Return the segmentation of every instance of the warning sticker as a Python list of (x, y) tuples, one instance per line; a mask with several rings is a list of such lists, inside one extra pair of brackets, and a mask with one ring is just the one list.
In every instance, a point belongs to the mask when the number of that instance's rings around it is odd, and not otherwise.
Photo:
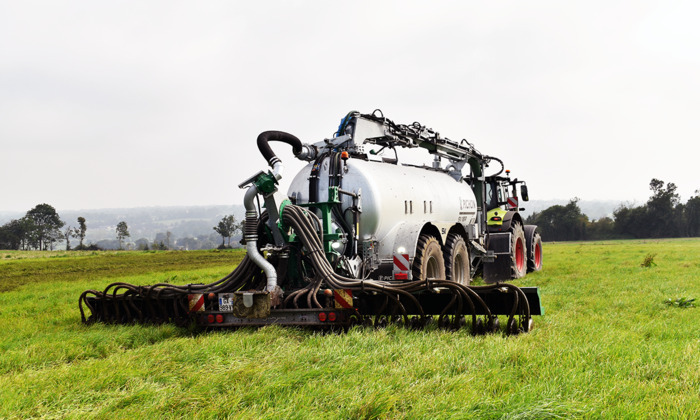
[(410, 266), (409, 258), (409, 254), (398, 254), (398, 253), (393, 256), (394, 271), (399, 272), (408, 271)]
[(338, 289), (333, 291), (335, 303), (335, 307), (339, 309), (344, 308), (348, 309), (353, 307), (353, 303), (352, 292), (351, 290), (342, 289)]
[(205, 310), (204, 301), (204, 294), (188, 294), (189, 311), (190, 313), (199, 312)]
[(219, 311), (224, 312), (233, 312), (233, 301), (234, 293), (218, 293), (219, 307)]

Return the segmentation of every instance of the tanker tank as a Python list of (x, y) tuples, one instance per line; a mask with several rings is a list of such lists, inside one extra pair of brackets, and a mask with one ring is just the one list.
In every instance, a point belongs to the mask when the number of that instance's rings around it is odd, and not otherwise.
[[(440, 232), (444, 243), (447, 234), (455, 224), (461, 223), (467, 232), (476, 230), (477, 202), (473, 192), (467, 183), (457, 181), (444, 171), (426, 167), (420, 167), (355, 158), (344, 159), (339, 186), (343, 190), (360, 195), (359, 241), (364, 244), (371, 243), (375, 246), (378, 259), (383, 264), (390, 264), (395, 252), (407, 253), (412, 260), (415, 253), (417, 240), (422, 228), (427, 224), (433, 224)], [(328, 190), (333, 178), (331, 171), (331, 157), (327, 156), (320, 161), (310, 163), (295, 176), (290, 185), (288, 195), (298, 204), (328, 201)], [(353, 206), (353, 199), (350, 195), (340, 194), (342, 213), (351, 227), (353, 223), (351, 213), (347, 210)], [(316, 184), (309, 181), (315, 178), (319, 180)]]

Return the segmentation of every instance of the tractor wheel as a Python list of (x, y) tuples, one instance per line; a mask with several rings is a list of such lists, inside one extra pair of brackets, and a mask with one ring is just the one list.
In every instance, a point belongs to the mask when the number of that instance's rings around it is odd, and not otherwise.
[(535, 233), (532, 239), (532, 241), (528, 250), (528, 272), (539, 271), (542, 269), (543, 261), (542, 248), (542, 244), (541, 237), (539, 233)]
[(511, 272), (512, 278), (516, 279), (524, 277), (527, 271), (526, 241), (523, 226), (519, 223), (513, 223), (512, 228), (511, 263)]
[(438, 279), (445, 279), (445, 265), (440, 243), (435, 237), (428, 235), (421, 235), (418, 240), (416, 251), (412, 266), (413, 280)]
[(471, 282), (471, 272), (469, 252), (465, 241), (461, 235), (453, 233), (448, 236), (444, 249), (445, 259), (445, 270), (447, 279), (468, 286)]

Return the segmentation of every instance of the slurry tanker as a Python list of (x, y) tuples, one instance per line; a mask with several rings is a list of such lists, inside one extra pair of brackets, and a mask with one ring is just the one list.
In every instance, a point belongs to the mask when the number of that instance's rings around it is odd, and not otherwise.
[[(396, 124), (377, 110), (368, 115), (353, 111), (344, 116), (334, 137), (314, 143), (304, 143), (293, 135), (276, 130), (260, 133), (256, 144), (271, 169), (256, 173), (238, 186), (245, 189), (244, 204), (246, 210), (243, 239), (247, 252), (241, 263), (228, 275), (210, 284), (175, 285), (162, 283), (145, 287), (115, 282), (102, 291), (89, 290), (80, 295), (79, 306), (83, 322), (131, 323), (136, 322), (172, 322), (214, 328), (278, 324), (343, 329), (355, 324), (382, 326), (391, 321), (416, 328), (434, 322), (445, 328), (470, 328), (474, 334), (503, 329), (510, 334), (530, 331), (533, 316), (542, 314), (537, 287), (518, 287), (507, 282), (543, 268), (542, 240), (536, 226), (524, 224), (519, 201), (528, 201), (527, 184), (511, 176), (499, 158), (482, 154), (468, 140), (453, 141), (419, 123)], [(308, 163), (292, 180), (286, 195), (278, 190), (284, 167), (270, 145), (280, 143), (292, 148), (295, 157)], [(422, 148), (432, 156), (432, 163), (418, 165), (402, 162), (396, 150)], [(484, 285), (472, 285), (474, 276), (482, 276)], [(499, 315), (506, 316), (502, 327)], [(496, 164), (495, 172), (486, 170)]]

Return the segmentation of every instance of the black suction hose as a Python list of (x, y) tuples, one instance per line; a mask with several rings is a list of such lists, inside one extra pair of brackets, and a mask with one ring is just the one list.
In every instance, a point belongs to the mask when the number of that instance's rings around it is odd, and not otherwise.
[(285, 132), (277, 131), (265, 131), (260, 134), (257, 139), (257, 145), (261, 153), (268, 163), (272, 166), (280, 160), (272, 150), (269, 144), (270, 141), (276, 141), (286, 143), (292, 146), (294, 155), (298, 155), (302, 150), (302, 142), (295, 136)]

